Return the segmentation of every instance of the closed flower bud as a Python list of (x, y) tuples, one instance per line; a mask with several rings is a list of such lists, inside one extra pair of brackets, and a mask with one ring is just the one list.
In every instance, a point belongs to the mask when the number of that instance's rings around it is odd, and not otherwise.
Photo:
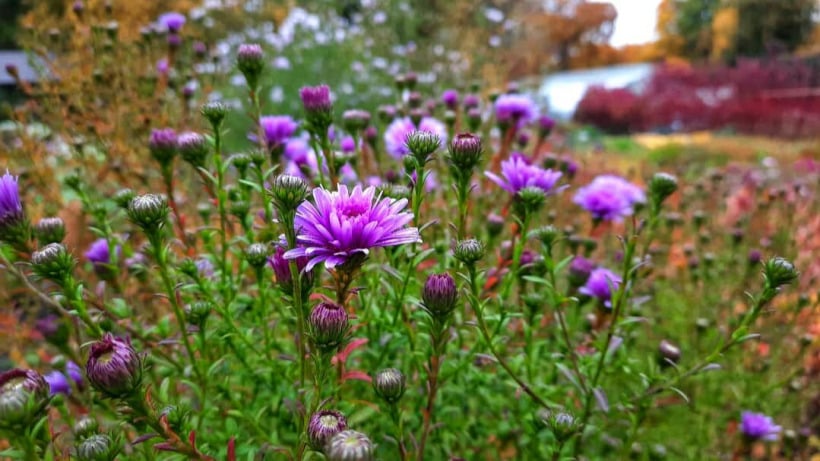
[(482, 121), (482, 114), (480, 108), (470, 108), (467, 112), (467, 121), (469, 129), (474, 132), (480, 128)]
[(747, 258), (748, 262), (750, 266), (755, 266), (759, 264), (762, 260), (762, 254), (760, 250), (756, 249), (753, 249), (749, 251)]
[(25, 429), (45, 414), (45, 409), (49, 401), (49, 385), (40, 374), (32, 370), (13, 369), (0, 374), (0, 428), (8, 430), (15, 429)]
[(765, 263), (763, 273), (768, 285), (772, 288), (777, 288), (794, 282), (798, 278), (799, 273), (791, 262), (781, 257), (776, 257), (769, 260)]
[(660, 367), (666, 367), (679, 362), (681, 357), (681, 349), (667, 340), (662, 340), (659, 345), (658, 350), (658, 356)]
[(245, 258), (252, 267), (257, 268), (262, 268), (266, 264), (270, 251), (269, 245), (262, 243), (253, 243), (246, 248), (245, 253)]
[(56, 282), (61, 283), (70, 275), (75, 263), (73, 256), (69, 253), (63, 245), (59, 243), (51, 243), (32, 253), (31, 260), (34, 272), (39, 276)]
[(535, 229), (530, 232), (530, 238), (534, 238), (540, 241), (550, 254), (551, 250), (562, 236), (559, 229), (552, 225), (548, 225)]
[(676, 191), (678, 187), (678, 181), (676, 177), (667, 173), (659, 172), (652, 177), (649, 184), (649, 191), (651, 199), (656, 206), (660, 206), (660, 204)]
[(307, 127), (314, 135), (322, 137), (327, 136), (327, 131), (333, 121), (333, 108), (330, 91), (328, 85), (321, 85), (313, 87), (303, 87), (300, 91), (300, 95), (307, 123)]
[(119, 444), (115, 443), (107, 434), (96, 434), (88, 437), (83, 440), (77, 445), (75, 450), (77, 461), (113, 461), (119, 453), (120, 449)]
[(362, 110), (354, 109), (345, 111), (342, 115), (343, 124), (346, 130), (351, 133), (357, 133), (365, 129), (370, 122), (371, 116), (369, 112)]
[(75, 440), (83, 440), (98, 433), (99, 427), (97, 420), (89, 416), (85, 416), (76, 421), (72, 429)]
[(568, 279), (571, 287), (577, 288), (584, 285), (589, 278), (591, 271), (595, 268), (595, 264), (591, 261), (581, 256), (575, 256), (573, 259), (568, 268)]
[(326, 455), (329, 461), (372, 461), (375, 455), (374, 453), (375, 449), (371, 441), (365, 434), (351, 430), (345, 430), (333, 436), (328, 443), (326, 450)]
[(423, 306), (430, 315), (437, 320), (442, 321), (446, 320), (455, 308), (458, 294), (454, 279), (448, 273), (430, 275), (426, 281), (422, 291)]
[(184, 432), (186, 426), (190, 415), (190, 410), (184, 406), (176, 405), (168, 405), (160, 411), (160, 415), (165, 418), (172, 429), (176, 432), (180, 433)]
[(241, 177), (245, 177), (248, 167), (253, 163), (253, 159), (249, 154), (243, 153), (238, 153), (230, 156), (230, 162), (239, 172)]
[(555, 125), (555, 121), (550, 117), (546, 115), (542, 115), (538, 120), (539, 136), (545, 138), (550, 134), (553, 129)]
[(284, 174), (276, 177), (270, 191), (270, 195), (278, 211), (283, 215), (296, 210), (301, 203), (306, 199), (308, 192), (307, 185), (300, 177)]
[(481, 161), (483, 150), (481, 139), (479, 137), (469, 133), (462, 133), (456, 135), (449, 145), (449, 151), (448, 160), (453, 167), (465, 173), (470, 173)]
[(250, 210), (251, 204), (247, 200), (243, 200), (233, 200), (230, 205), (230, 213), (241, 220), (244, 220)]
[(503, 230), (505, 222), (503, 217), (494, 213), (488, 216), (486, 225), (488, 234), (491, 239), (499, 235)]
[(222, 103), (218, 101), (211, 101), (201, 106), (201, 113), (210, 123), (214, 130), (218, 130), (222, 123), (229, 109)]
[(127, 397), (135, 393), (141, 387), (143, 370), (142, 360), (129, 341), (107, 334), (102, 339), (92, 344), (88, 361), (86, 365), (86, 374), (93, 387), (100, 392), (112, 398), (120, 398)]
[(384, 105), (378, 107), (377, 112), (379, 117), (384, 123), (388, 123), (392, 122), (395, 118), (397, 114), (395, 107), (390, 105)]
[(264, 68), (264, 54), (260, 44), (240, 44), (237, 55), (237, 67), (244, 76), (249, 88), (256, 90), (258, 84), (259, 78)]
[(163, 227), (167, 220), (169, 209), (165, 198), (159, 195), (153, 194), (145, 194), (134, 198), (130, 201), (127, 211), (129, 218), (146, 233), (156, 232)]
[(136, 195), (136, 194), (133, 190), (128, 188), (118, 190), (113, 196), (112, 199), (117, 205), (119, 207), (123, 209), (127, 209), (130, 203)]
[(523, 218), (539, 211), (543, 206), (546, 200), (546, 195), (543, 189), (536, 187), (525, 187), (516, 193), (514, 197), (513, 207), (518, 215)]
[(311, 415), (307, 431), (309, 445), (314, 450), (323, 452), (331, 438), (337, 434), (347, 429), (347, 423), (346, 419), (342, 413), (334, 410), (322, 410)]
[(52, 243), (60, 243), (64, 238), (66, 233), (64, 221), (58, 217), (47, 217), (41, 219), (34, 228), (34, 233), (39, 245), (42, 246)]
[(161, 129), (154, 129), (151, 133), (148, 144), (151, 155), (161, 166), (166, 167), (170, 164), (177, 153), (177, 136), (174, 130), (170, 128), (165, 128)]
[(546, 410), (542, 410), (538, 415), (541, 420), (550, 430), (558, 441), (562, 443), (567, 441), (580, 431), (581, 425), (579, 420), (571, 414), (567, 412), (554, 412)]
[(179, 135), (177, 139), (177, 145), (178, 151), (182, 159), (196, 168), (205, 166), (206, 160), (209, 153), (209, 148), (207, 140), (203, 135), (195, 132), (187, 132)]
[(323, 302), (314, 307), (309, 317), (309, 322), (312, 340), (316, 347), (325, 351), (332, 351), (342, 345), (346, 338), (348, 333), (349, 322), (348, 315), (344, 308), (338, 304), (327, 302)]
[(454, 255), (456, 259), (467, 265), (473, 265), (484, 257), (485, 253), (485, 247), (481, 241), (474, 239), (466, 239), (458, 242), (454, 251)]
[(185, 306), (185, 313), (186, 319), (190, 324), (202, 328), (210, 315), (212, 310), (212, 304), (207, 301), (196, 301)]
[(399, 370), (394, 368), (382, 369), (374, 375), (372, 383), (375, 393), (387, 403), (391, 404), (399, 401), (405, 392), (406, 382), (406, 376)]
[(406, 138), (405, 143), (408, 149), (416, 159), (418, 165), (423, 165), (428, 162), (430, 157), (439, 147), (441, 143), (441, 140), (439, 136), (429, 131), (413, 131)]

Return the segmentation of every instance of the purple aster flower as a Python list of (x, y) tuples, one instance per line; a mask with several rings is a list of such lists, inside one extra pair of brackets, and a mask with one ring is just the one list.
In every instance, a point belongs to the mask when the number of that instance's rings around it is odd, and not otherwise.
[(57, 394), (69, 395), (71, 391), (71, 385), (67, 377), (60, 371), (55, 370), (42, 376), (49, 385), (49, 393), (53, 396)]
[(475, 94), (467, 94), (464, 98), (463, 104), (466, 109), (470, 109), (477, 108), (480, 104), (480, 98)]
[(0, 179), (0, 226), (5, 228), (20, 223), (24, 218), (24, 212), (19, 192), (18, 181), (18, 177), (13, 176), (7, 171)]
[(355, 170), (350, 163), (345, 163), (339, 170), (340, 181), (344, 184), (350, 186), (354, 185), (358, 183), (358, 176)]
[(162, 14), (157, 21), (160, 25), (168, 30), (168, 32), (175, 33), (179, 32), (186, 22), (186, 18), (183, 14), (176, 12), (170, 12)]
[(617, 289), (621, 282), (621, 278), (613, 272), (603, 267), (599, 267), (591, 271), (585, 284), (579, 289), (579, 293), (596, 298), (605, 304), (609, 308), (611, 305), (612, 289)]
[(306, 113), (327, 112), (332, 109), (332, 104), (330, 90), (326, 84), (313, 87), (305, 87), (301, 88), (299, 93)]
[(430, 117), (424, 117), (420, 122), (417, 130), (410, 118), (396, 118), (387, 128), (384, 134), (385, 148), (390, 155), (399, 160), (410, 152), (406, 145), (407, 136), (415, 131), (424, 131), (437, 135), (441, 141), (441, 145), (447, 145), (447, 129), (445, 125), (437, 119)]
[(200, 276), (207, 278), (213, 277), (215, 269), (213, 263), (208, 259), (203, 257), (196, 260), (195, 265)]
[(495, 103), (495, 115), (497, 122), (508, 125), (513, 123), (518, 127), (525, 125), (534, 119), (536, 115), (536, 105), (529, 97), (519, 94), (505, 94), (498, 97)]
[(106, 265), (110, 263), (110, 253), (108, 240), (104, 238), (99, 238), (92, 243), (84, 255), (94, 266), (102, 265)]
[(746, 438), (753, 440), (775, 441), (783, 428), (775, 424), (771, 417), (761, 413), (756, 413), (747, 411), (743, 411), (741, 415), (741, 431)]
[(612, 175), (602, 175), (597, 177), (588, 185), (579, 189), (573, 198), (573, 202), (590, 212), (595, 220), (619, 221), (633, 213), (635, 206), (646, 202), (646, 196), (642, 189), (620, 177)]
[(295, 225), (298, 235), (297, 240), (305, 247), (288, 250), (284, 256), (288, 259), (306, 256), (310, 258), (305, 270), (310, 270), (317, 264), (324, 262), (326, 267), (330, 269), (356, 259), (366, 257), (372, 248), (392, 246), (422, 241), (416, 227), (406, 227), (413, 219), (412, 213), (403, 211), (407, 204), (407, 199), (398, 200), (376, 197), (376, 190), (373, 186), (363, 189), (357, 185), (351, 192), (345, 185), (340, 185), (335, 193), (319, 188), (313, 190), (314, 204), (307, 201), (301, 204), (296, 212)]
[(582, 256), (575, 256), (569, 266), (568, 271), (568, 276), (570, 284), (574, 287), (578, 287), (586, 283), (595, 267), (594, 262)]
[(534, 165), (529, 165), (524, 157), (518, 155), (514, 155), (509, 159), (501, 163), (501, 170), (502, 178), (489, 171), (485, 171), (485, 175), (498, 185), (512, 194), (516, 194), (523, 189), (529, 187), (536, 187), (548, 194), (557, 192), (560, 188), (556, 188), (556, 184), (561, 177), (563, 173), (549, 169), (544, 169)]
[[(268, 259), (269, 264), (273, 270), (276, 278), (276, 281), (283, 290), (288, 293), (292, 293), (293, 287), (291, 274), (288, 260), (283, 257), (287, 249), (287, 242), (284, 235), (279, 237), (279, 241), (274, 252)], [(296, 258), (296, 264), (298, 271), (302, 274), (302, 278), (304, 286), (302, 288), (307, 292), (313, 284), (313, 271), (304, 271), (309, 259), (307, 256)]]
[(299, 125), (294, 121), (292, 117), (284, 115), (276, 115), (274, 116), (264, 116), (260, 118), (260, 124), (265, 137), (265, 142), (269, 149), (283, 145), (294, 133)]
[(442, 101), (446, 107), (450, 110), (454, 110), (457, 108), (459, 97), (459, 95), (457, 91), (453, 89), (448, 89), (443, 92), (441, 97)]
[(66, 375), (79, 387), (81, 387), (83, 383), (83, 376), (81, 367), (73, 361), (69, 361), (66, 366)]
[(356, 149), (356, 143), (353, 137), (349, 136), (342, 138), (340, 142), (340, 146), (341, 150), (345, 153), (353, 153)]
[(170, 67), (167, 58), (162, 58), (156, 62), (156, 70), (158, 74), (162, 75), (166, 75), (169, 71)]

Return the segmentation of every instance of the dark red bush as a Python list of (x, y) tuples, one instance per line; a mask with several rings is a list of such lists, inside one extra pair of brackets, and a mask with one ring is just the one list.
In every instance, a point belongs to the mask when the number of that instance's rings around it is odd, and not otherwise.
[(744, 133), (783, 137), (802, 137), (816, 135), (820, 130), (820, 66), (794, 59), (744, 60), (733, 66), (686, 67), (680, 66), (659, 66), (645, 85), (639, 95), (625, 89), (610, 90), (599, 87), (590, 88), (576, 109), (575, 120), (593, 125), (612, 133), (647, 131), (684, 131), (729, 129)]

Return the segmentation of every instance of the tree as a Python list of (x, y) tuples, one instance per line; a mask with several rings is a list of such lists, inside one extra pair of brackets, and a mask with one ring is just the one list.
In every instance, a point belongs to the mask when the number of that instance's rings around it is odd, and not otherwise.
[(736, 0), (738, 11), (738, 30), (736, 38), (736, 54), (744, 56), (758, 56), (771, 51), (792, 51), (802, 44), (811, 36), (814, 24), (812, 17), (817, 8), (816, 0), (780, 0), (775, 2), (768, 0)]

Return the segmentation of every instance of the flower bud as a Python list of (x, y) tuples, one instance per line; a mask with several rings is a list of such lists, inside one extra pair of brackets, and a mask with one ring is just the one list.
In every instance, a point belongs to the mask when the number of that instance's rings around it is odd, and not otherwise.
[(661, 367), (667, 367), (673, 364), (677, 364), (680, 360), (681, 354), (680, 348), (666, 340), (662, 340), (659, 345), (658, 352), (658, 359)]
[(270, 251), (268, 245), (263, 243), (253, 243), (246, 248), (245, 253), (245, 258), (252, 267), (257, 268), (263, 268), (266, 262), (267, 262)]
[(309, 445), (314, 450), (323, 452), (331, 438), (337, 434), (347, 429), (347, 423), (346, 419), (342, 413), (334, 410), (322, 410), (311, 415), (307, 431)]
[(490, 238), (497, 237), (503, 230), (505, 222), (503, 217), (492, 212), (487, 218), (487, 231)]
[(387, 123), (392, 122), (395, 118), (397, 114), (395, 107), (390, 105), (383, 105), (378, 107), (377, 112), (379, 117), (382, 122)]
[(314, 87), (303, 87), (300, 91), (300, 95), (307, 122), (307, 127), (314, 135), (321, 136), (326, 136), (328, 129), (333, 121), (333, 108), (330, 91), (328, 85), (321, 85)]
[(212, 304), (207, 301), (196, 301), (185, 306), (185, 313), (186, 319), (190, 324), (202, 328), (206, 322), (212, 310)]
[(441, 321), (446, 320), (455, 308), (458, 294), (454, 279), (448, 273), (430, 275), (426, 281), (422, 291), (422, 296), (424, 309), (435, 319)]
[(81, 441), (75, 448), (77, 461), (113, 461), (119, 453), (120, 448), (107, 434), (94, 434)]
[(31, 260), (34, 271), (38, 276), (60, 283), (70, 276), (72, 270), (75, 264), (75, 260), (62, 244), (58, 243), (51, 243), (32, 253)]
[(448, 159), (452, 167), (466, 173), (472, 172), (476, 166), (480, 163), (483, 151), (482, 143), (479, 137), (469, 133), (462, 133), (456, 135), (449, 145), (449, 152)]
[(427, 114), (423, 109), (417, 108), (413, 108), (415, 109), (411, 109), (408, 115), (410, 119), (414, 126), (418, 127), (423, 119)]
[(0, 241), (5, 241), (15, 245), (20, 248), (26, 247), (30, 236), (30, 224), (26, 217), (19, 192), (18, 183), (18, 178), (13, 176), (7, 171), (4, 175), (0, 177)]
[(144, 194), (136, 197), (132, 199), (128, 206), (127, 213), (130, 219), (146, 233), (155, 232), (163, 227), (167, 219), (169, 212), (168, 206), (164, 197), (154, 194)]
[(589, 278), (591, 271), (595, 268), (595, 264), (587, 258), (580, 256), (573, 257), (573, 259), (568, 268), (568, 279), (571, 287), (577, 288), (584, 285)]
[(129, 341), (116, 337), (110, 334), (106, 334), (103, 339), (92, 344), (88, 361), (86, 365), (86, 374), (93, 387), (100, 392), (112, 398), (120, 398), (130, 396), (140, 388), (142, 381), (142, 360)]
[(552, 225), (548, 225), (533, 230), (530, 234), (530, 238), (534, 238), (540, 241), (547, 250), (550, 254), (556, 243), (561, 237), (561, 231)]
[(406, 377), (400, 370), (393, 368), (388, 368), (379, 371), (374, 375), (372, 383), (375, 393), (387, 403), (392, 404), (398, 402), (404, 394), (406, 385)]
[(237, 67), (244, 76), (249, 88), (255, 90), (258, 86), (259, 78), (264, 68), (263, 51), (259, 44), (240, 44), (237, 55)]
[(177, 139), (177, 148), (182, 159), (196, 168), (200, 167), (204, 167), (209, 152), (209, 148), (207, 140), (202, 134), (194, 132), (186, 132), (179, 135)]
[(339, 347), (346, 339), (348, 332), (349, 322), (348, 315), (344, 308), (338, 304), (327, 302), (323, 302), (315, 306), (309, 317), (309, 322), (312, 340), (316, 347), (325, 351), (332, 351)]
[(128, 188), (118, 190), (113, 196), (112, 199), (116, 204), (119, 207), (123, 209), (127, 209), (130, 203), (136, 195), (136, 194), (133, 190)]
[(649, 194), (654, 205), (654, 206), (658, 207), (671, 195), (678, 189), (678, 181), (676, 177), (667, 173), (659, 172), (652, 177), (649, 184)]
[(432, 132), (415, 130), (406, 136), (405, 144), (420, 166), (426, 164), (431, 156), (439, 147), (441, 143), (440, 137)]
[(98, 433), (99, 427), (97, 420), (89, 416), (85, 416), (77, 420), (72, 429), (75, 440), (83, 440)]
[(219, 129), (229, 109), (222, 103), (218, 101), (211, 101), (201, 106), (201, 114), (208, 120), (215, 131)]
[(482, 121), (482, 114), (480, 108), (470, 108), (467, 112), (467, 121), (468, 127), (471, 131), (476, 132), (480, 128)]
[(365, 129), (369, 125), (371, 117), (370, 113), (363, 110), (354, 109), (345, 111), (342, 115), (343, 124), (346, 130), (351, 133), (357, 133)]
[(373, 445), (369, 438), (364, 434), (353, 430), (345, 430), (334, 435), (329, 441), (326, 448), (326, 455), (329, 461), (373, 461), (375, 454), (375, 450)]
[(177, 153), (177, 136), (174, 130), (170, 128), (165, 128), (161, 129), (154, 129), (151, 133), (148, 144), (151, 155), (161, 166), (165, 167), (169, 165)]
[(541, 188), (535, 187), (526, 187), (515, 193), (513, 205), (515, 211), (522, 219), (527, 216), (531, 216), (542, 208), (546, 200), (546, 194)]
[(25, 429), (45, 414), (45, 409), (49, 401), (49, 385), (40, 374), (32, 370), (13, 369), (0, 374), (0, 428), (8, 430), (17, 429)]
[(284, 174), (276, 177), (270, 192), (271, 197), (277, 209), (282, 215), (296, 210), (301, 203), (305, 200), (308, 194), (307, 185), (301, 178), (292, 175)]
[(466, 239), (458, 242), (454, 251), (455, 258), (466, 265), (473, 265), (484, 257), (485, 253), (485, 249), (483, 243), (475, 239)]
[(190, 411), (187, 407), (178, 405), (168, 405), (161, 410), (160, 415), (166, 419), (170, 427), (177, 433), (183, 433), (190, 416)]
[(763, 272), (766, 281), (769, 287), (775, 288), (792, 283), (798, 278), (799, 273), (791, 262), (781, 257), (774, 257), (765, 263)]
[(550, 134), (553, 129), (555, 125), (555, 121), (550, 117), (546, 115), (542, 115), (538, 120), (539, 136), (545, 138)]
[(34, 228), (34, 233), (39, 245), (44, 246), (51, 243), (60, 243), (64, 238), (66, 233), (64, 221), (58, 217), (47, 217), (41, 219)]

